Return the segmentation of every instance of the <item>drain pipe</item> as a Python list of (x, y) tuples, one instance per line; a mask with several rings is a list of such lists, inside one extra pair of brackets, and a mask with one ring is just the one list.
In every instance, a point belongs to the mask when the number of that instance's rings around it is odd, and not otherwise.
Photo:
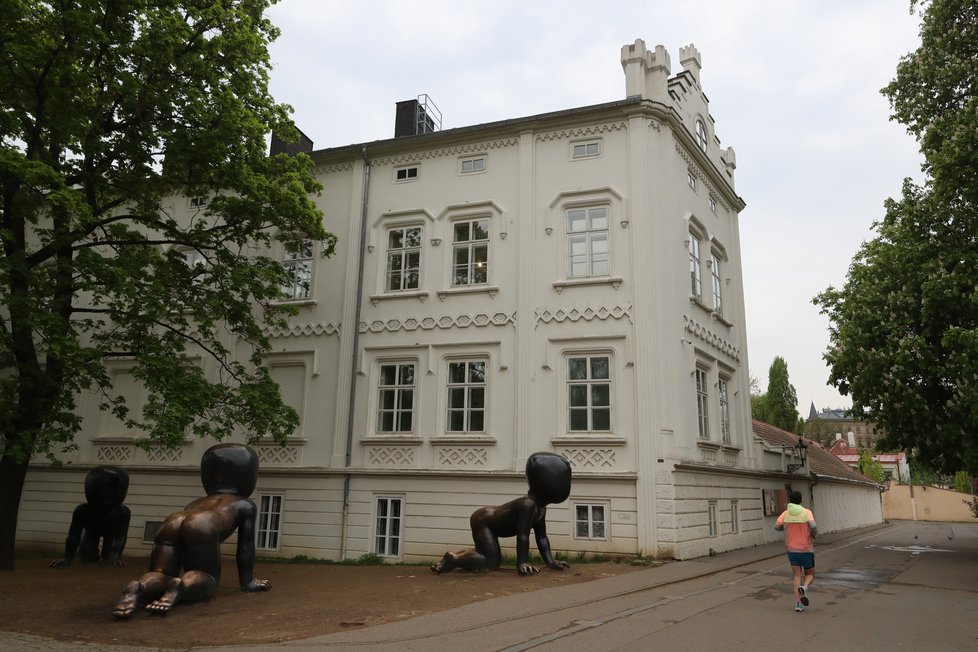
[(361, 318), (363, 291), (369, 192), (370, 176), (370, 164), (365, 145), (362, 149), (364, 172), (360, 230), (360, 242), (358, 263), (355, 316), (353, 324), (353, 340), (350, 377), (350, 390), (344, 466), (346, 470), (343, 485), (341, 539), (340, 560), (344, 560), (346, 556), (348, 523), (349, 517), (351, 474), (349, 470), (351, 466), (356, 398), (356, 380), (359, 355), (359, 326)]

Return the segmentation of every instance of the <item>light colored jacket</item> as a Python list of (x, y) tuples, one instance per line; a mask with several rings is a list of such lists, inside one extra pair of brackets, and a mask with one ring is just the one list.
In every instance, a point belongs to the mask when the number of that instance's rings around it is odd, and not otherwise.
[(814, 552), (813, 540), (817, 534), (817, 526), (812, 512), (801, 505), (788, 502), (787, 509), (778, 517), (775, 527), (776, 531), (785, 531), (785, 543), (788, 552)]

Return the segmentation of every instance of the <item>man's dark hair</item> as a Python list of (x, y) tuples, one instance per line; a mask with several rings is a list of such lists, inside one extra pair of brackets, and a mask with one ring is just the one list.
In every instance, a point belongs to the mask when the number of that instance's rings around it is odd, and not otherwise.
[(802, 500), (802, 495), (800, 491), (794, 490), (789, 493), (789, 502), (796, 504), (801, 504)]

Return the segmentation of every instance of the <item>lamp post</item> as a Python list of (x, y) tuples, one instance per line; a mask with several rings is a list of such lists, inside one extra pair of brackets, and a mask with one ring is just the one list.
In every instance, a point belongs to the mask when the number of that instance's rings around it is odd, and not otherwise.
[(782, 445), (783, 454), (790, 454), (793, 458), (797, 457), (800, 461), (800, 463), (788, 463), (786, 466), (787, 472), (792, 473), (804, 467), (807, 456), (807, 447), (803, 440), (800, 436), (797, 444), (793, 446)]

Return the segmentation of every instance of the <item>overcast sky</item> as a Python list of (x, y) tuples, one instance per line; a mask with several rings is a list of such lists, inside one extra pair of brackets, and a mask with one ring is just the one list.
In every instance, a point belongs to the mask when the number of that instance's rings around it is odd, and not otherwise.
[(277, 100), (293, 105), (295, 122), (320, 149), (393, 137), (394, 103), (428, 93), (443, 114), (443, 128), (453, 128), (612, 101), (626, 97), (619, 48), (641, 37), (650, 49), (661, 43), (670, 52), (674, 74), (680, 70), (678, 48), (693, 42), (704, 62), (701, 78), (723, 147), (732, 146), (737, 152), (736, 190), (748, 205), (740, 216), (750, 372), (766, 389), (768, 368), (776, 355), (785, 358), (805, 418), (810, 407), (849, 407), (852, 402), (827, 384), (829, 371), (821, 357), (828, 343), (828, 322), (810, 300), (829, 285), (842, 286), (850, 261), (862, 242), (873, 237), (872, 224), (882, 217), (884, 199), (898, 196), (903, 177), (921, 178), (918, 146), (901, 125), (889, 121), (889, 105), (879, 90), (893, 78), (898, 60), (918, 46), (919, 17), (909, 12), (909, 0), (679, 0), (598, 2), (577, 0), (494, 0), (490, 1), (282, 0), (270, 16), (283, 33), (273, 47), (272, 91)]

